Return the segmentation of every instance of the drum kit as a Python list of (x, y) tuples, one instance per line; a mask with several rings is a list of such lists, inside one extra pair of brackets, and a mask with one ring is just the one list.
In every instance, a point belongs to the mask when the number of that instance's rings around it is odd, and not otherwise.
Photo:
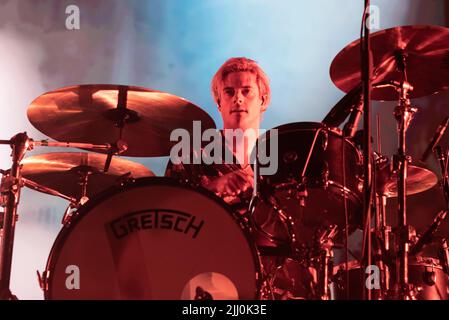
[[(399, 101), (394, 113), (398, 126), (398, 154), (391, 160), (379, 153), (372, 153), (373, 227), (364, 214), (364, 160), (356, 132), (363, 104), (360, 67), (360, 40), (355, 41), (344, 48), (333, 60), (329, 73), (336, 86), (347, 93), (320, 123), (304, 122), (289, 123), (277, 127), (279, 167), (274, 175), (259, 175), (257, 160), (254, 166), (256, 186), (245, 214), (238, 214), (218, 196), (205, 189), (167, 177), (158, 177), (145, 166), (120, 157), (153, 157), (168, 156), (173, 145), (169, 133), (181, 127), (191, 133), (193, 121), (201, 121), (202, 130), (215, 128), (215, 123), (207, 113), (190, 102), (168, 93), (137, 87), (118, 85), (82, 85), (63, 88), (43, 94), (32, 102), (27, 111), (28, 120), (40, 131), (56, 141), (35, 141), (22, 132), (0, 144), (12, 146), (12, 167), (1, 171), (1, 204), (4, 209), (1, 221), (0, 293), (2, 299), (16, 299), (10, 289), (10, 280), (15, 228), (21, 188), (26, 187), (67, 200), (69, 204), (62, 220), (62, 227), (49, 255), (45, 271), (38, 275), (45, 299), (276, 299), (312, 299), (316, 300), (365, 299), (369, 297), (376, 299), (449, 299), (449, 240), (435, 237), (435, 232), (446, 217), (447, 210), (438, 212), (430, 226), (420, 237), (406, 221), (406, 197), (428, 190), (438, 183), (437, 175), (411, 159), (406, 153), (405, 134), (417, 109), (409, 100), (438, 92), (449, 87), (449, 29), (435, 26), (403, 26), (380, 31), (370, 36), (373, 54), (373, 100)], [(425, 155), (434, 151), (441, 168), (442, 195), (449, 201), (449, 185), (447, 171), (447, 150), (437, 145), (449, 122), (447, 118), (439, 128)], [(372, 243), (372, 252), (358, 260), (348, 261), (348, 238), (357, 228), (365, 231), (363, 252)], [(402, 215), (397, 227), (388, 226), (387, 199), (399, 198), (398, 215)], [(25, 157), (27, 151), (40, 147), (84, 148), (85, 152), (57, 152)], [(422, 249), (430, 244), (438, 248), (438, 257), (422, 256)], [(346, 262), (335, 264), (335, 249), (346, 249)], [(259, 141), (269, 142), (270, 135), (261, 135)], [(339, 128), (349, 116), (343, 129)]]

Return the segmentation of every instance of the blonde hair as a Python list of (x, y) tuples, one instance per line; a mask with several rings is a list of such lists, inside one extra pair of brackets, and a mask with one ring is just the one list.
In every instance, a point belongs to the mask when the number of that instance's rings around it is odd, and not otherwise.
[(271, 97), (269, 82), (269, 78), (256, 62), (256, 61), (243, 57), (238, 57), (234, 58), (230, 58), (221, 66), (212, 79), (211, 84), (211, 91), (215, 102), (219, 105), (220, 99), (220, 86), (224, 81), (229, 74), (233, 72), (250, 72), (256, 75), (256, 79), (259, 89), (260, 96), (264, 98), (264, 105), (268, 105), (270, 101)]

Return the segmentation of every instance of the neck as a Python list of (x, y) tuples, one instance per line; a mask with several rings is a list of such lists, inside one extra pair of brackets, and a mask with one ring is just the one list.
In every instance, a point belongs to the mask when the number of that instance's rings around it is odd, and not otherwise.
[(259, 127), (252, 127), (252, 128), (245, 130), (241, 128), (236, 129), (232, 129), (226, 128), (223, 130), (225, 139), (226, 145), (234, 154), (237, 159), (241, 165), (246, 165), (250, 163), (250, 157), (259, 135)]

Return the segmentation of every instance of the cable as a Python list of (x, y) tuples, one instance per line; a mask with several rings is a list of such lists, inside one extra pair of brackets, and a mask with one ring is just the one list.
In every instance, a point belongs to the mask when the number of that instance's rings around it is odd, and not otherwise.
[(349, 291), (350, 287), (349, 280), (349, 222), (347, 206), (346, 183), (346, 169), (345, 148), (346, 138), (342, 135), (342, 162), (343, 184), (343, 199), (344, 203), (345, 225), (345, 271), (346, 293), (346, 300), (349, 300)]

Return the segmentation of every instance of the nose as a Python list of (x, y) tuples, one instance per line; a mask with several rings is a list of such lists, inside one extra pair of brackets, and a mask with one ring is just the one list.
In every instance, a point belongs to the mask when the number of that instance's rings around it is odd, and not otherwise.
[(235, 94), (234, 101), (234, 103), (238, 104), (242, 104), (243, 102), (243, 95), (240, 90), (237, 90)]

